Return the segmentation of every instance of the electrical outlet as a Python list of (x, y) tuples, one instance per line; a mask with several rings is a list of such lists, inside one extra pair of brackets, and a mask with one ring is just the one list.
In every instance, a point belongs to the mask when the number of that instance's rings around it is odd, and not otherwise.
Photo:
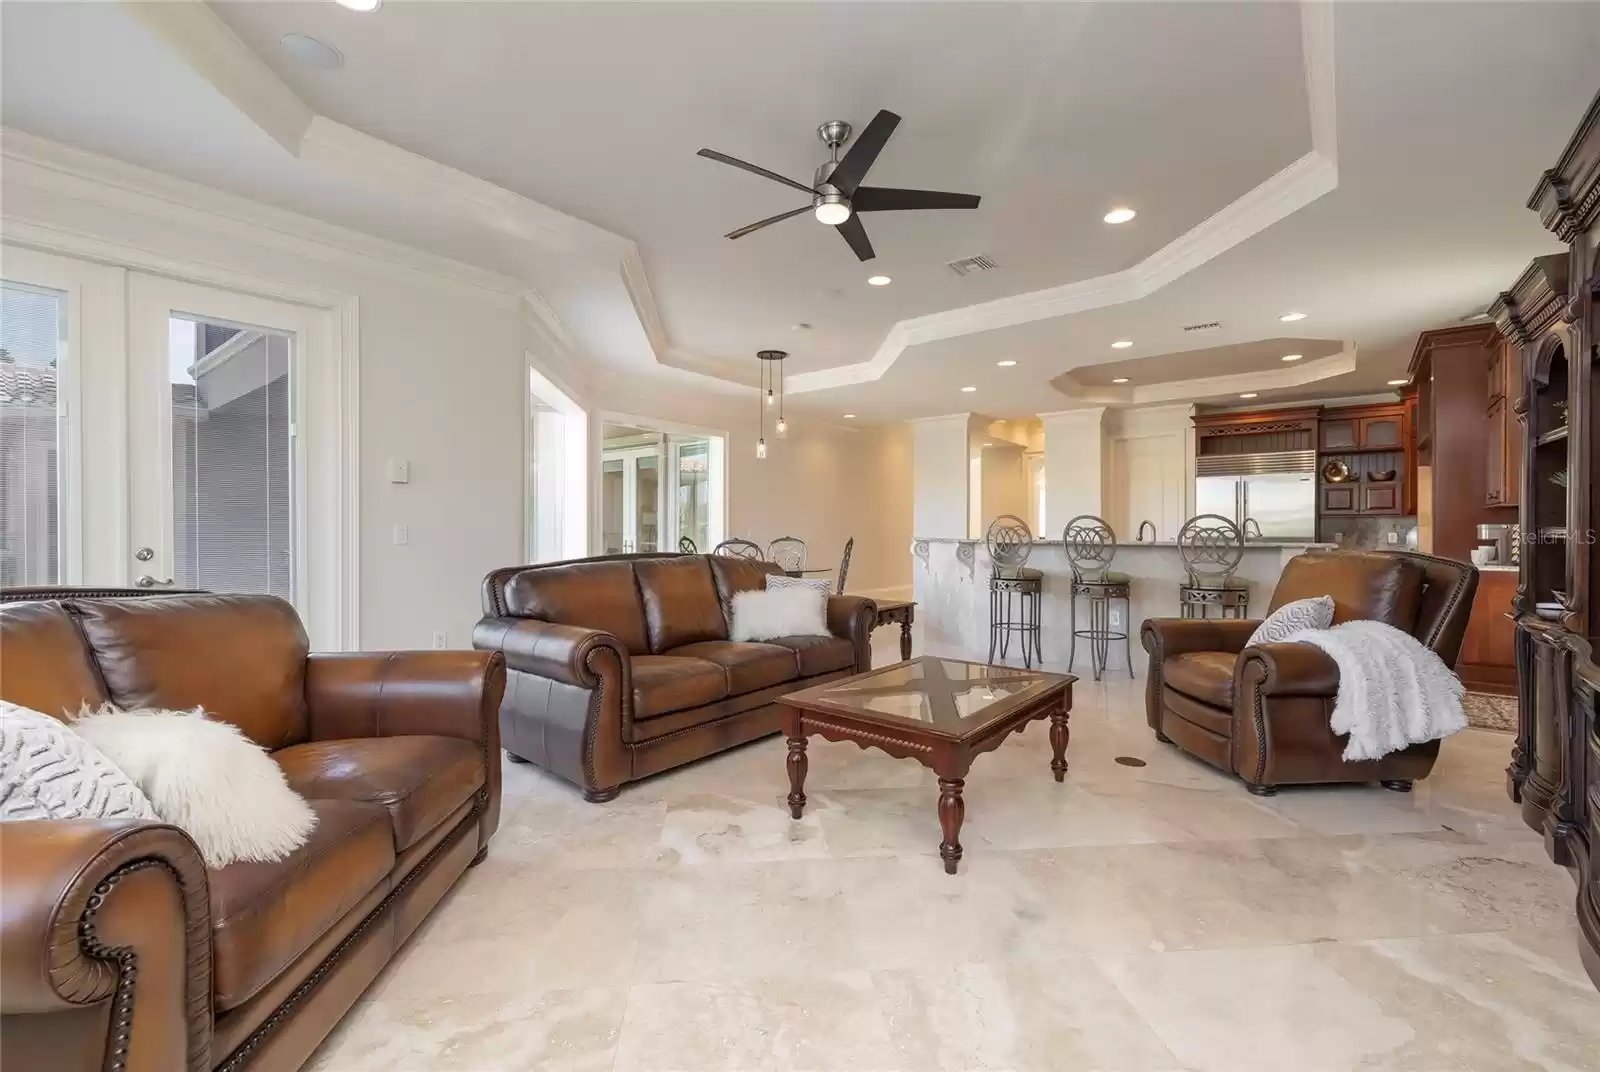
[(393, 525), (393, 541), (394, 545), (399, 546), (407, 545), (409, 541), (408, 525), (400, 524)]
[(409, 464), (406, 460), (392, 459), (387, 462), (386, 471), (388, 482), (396, 484), (409, 484)]
[(1391, 531), (1386, 534), (1387, 544), (1396, 545), (1400, 542), (1400, 534), (1397, 532)]
[(448, 645), (448, 640), (447, 633), (442, 630), (433, 631), (432, 638), (432, 645), (434, 649), (446, 649)]
[(1114, 607), (1110, 609), (1108, 625), (1113, 629), (1120, 629), (1122, 626), (1122, 609)]

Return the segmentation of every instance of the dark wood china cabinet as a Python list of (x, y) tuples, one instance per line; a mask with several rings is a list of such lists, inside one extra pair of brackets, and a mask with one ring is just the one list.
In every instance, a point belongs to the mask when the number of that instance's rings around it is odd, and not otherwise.
[(1573, 871), (1579, 887), (1576, 905), (1582, 959), (1592, 979), (1600, 986), (1600, 746), (1595, 711), (1600, 679), (1594, 636), (1600, 631), (1600, 572), (1592, 568), (1592, 546), (1600, 525), (1600, 501), (1590, 486), (1600, 475), (1600, 437), (1594, 425), (1600, 414), (1600, 253), (1600, 99), (1598, 95), (1555, 167), (1542, 175), (1528, 204), (1568, 247), (1566, 253), (1537, 259), (1490, 308), (1507, 347), (1501, 359), (1517, 363), (1517, 388), (1507, 388), (1523, 427), (1519, 516), (1523, 539), (1515, 600), (1519, 725), (1508, 774), (1508, 790), (1529, 826), (1543, 835), (1550, 857)]

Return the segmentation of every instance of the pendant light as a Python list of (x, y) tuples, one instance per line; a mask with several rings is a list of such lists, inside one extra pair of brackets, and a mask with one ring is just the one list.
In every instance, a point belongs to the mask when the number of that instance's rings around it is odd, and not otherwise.
[(783, 415), (782, 382), (782, 363), (788, 356), (786, 352), (778, 350), (764, 350), (758, 352), (757, 357), (761, 364), (760, 390), (763, 397), (758, 417), (758, 440), (756, 448), (756, 458), (761, 459), (768, 457), (765, 435), (766, 408), (776, 406), (777, 412), (775, 431), (780, 439), (786, 435), (787, 425)]

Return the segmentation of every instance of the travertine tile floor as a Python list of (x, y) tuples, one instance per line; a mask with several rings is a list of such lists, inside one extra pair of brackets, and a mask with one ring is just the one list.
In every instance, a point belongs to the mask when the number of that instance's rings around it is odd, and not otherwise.
[[(1510, 737), (1473, 729), (1447, 742), (1436, 774), (1407, 797), (1369, 786), (1287, 791), (1268, 801), (1154, 741), (1143, 721), (1142, 684), (1113, 676), (1076, 686), (1067, 783), (1052, 782), (1043, 723), (977, 761), (967, 787), (966, 855), (956, 878), (941, 872), (932, 773), (876, 752), (813, 740), (805, 819), (787, 818), (783, 742), (773, 738), (630, 788), (609, 805), (588, 805), (569, 787), (525, 766), (506, 765), (504, 819), (487, 861), (468, 875), (313, 1059), (316, 1072), (644, 1070), (1115, 1070), (1467, 1072), (1600, 1069), (1600, 999), (1579, 964), (1572, 913), (1575, 886), (1518, 819), (1502, 788)], [(1117, 755), (1147, 759), (1143, 769), (1115, 764)]]

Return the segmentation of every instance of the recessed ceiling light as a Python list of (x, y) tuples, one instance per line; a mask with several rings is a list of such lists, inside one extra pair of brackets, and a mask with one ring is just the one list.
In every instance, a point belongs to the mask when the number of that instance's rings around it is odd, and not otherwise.
[(1239, 395), (1240, 399), (1251, 399), (1257, 397), (1257, 392), (1246, 392)]
[(353, 11), (367, 13), (375, 11), (381, 7), (383, 0), (335, 0), (339, 5)]
[(852, 413), (847, 413), (842, 415), (844, 419), (856, 419), (856, 414)]
[(1103, 217), (1105, 223), (1112, 224), (1118, 224), (1130, 221), (1137, 215), (1135, 210), (1125, 207), (1116, 207)]
[(976, 386), (972, 386), (963, 386), (960, 390), (964, 393), (971, 393), (977, 390)]
[(1290, 354), (1282, 356), (1281, 361), (1286, 362), (1293, 362), (1301, 360), (1303, 356), (1302, 354)]
[(884, 286), (889, 285), (892, 281), (891, 277), (884, 275), (875, 275), (870, 277), (867, 281), (870, 285), (877, 286)]
[(1013, 367), (1018, 363), (1014, 360), (1003, 360), (996, 363), (1000, 367)]
[(334, 47), (313, 37), (292, 33), (280, 37), (280, 45), (292, 57), (305, 65), (321, 70), (334, 70), (340, 68), (344, 62), (342, 54)]
[(1111, 344), (1112, 348), (1117, 349), (1125, 349), (1133, 346), (1133, 342), (1130, 340), (1118, 340)]
[(1386, 382), (1388, 386), (1404, 386), (1410, 381), (1403, 379), (1392, 379)]
[(1306, 318), (1307, 314), (1300, 312), (1290, 312), (1279, 317), (1281, 322), (1294, 322), (1302, 320)]
[(1119, 377), (1112, 380), (1112, 384), (1125, 384), (1129, 382), (1129, 378), (1125, 377)]

